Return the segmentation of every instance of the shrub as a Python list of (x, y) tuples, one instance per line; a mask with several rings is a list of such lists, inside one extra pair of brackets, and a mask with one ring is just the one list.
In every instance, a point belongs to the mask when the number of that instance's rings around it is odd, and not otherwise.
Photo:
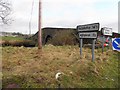
[(22, 41), (6, 41), (2, 42), (2, 46), (4, 47), (5, 46), (16, 46), (21, 47), (19, 46), (30, 47), (35, 47), (35, 42), (28, 40), (24, 40)]
[(23, 46), (28, 47), (35, 47), (36, 43), (34, 41), (28, 40), (27, 41), (23, 41)]
[(10, 42), (10, 46), (19, 46), (19, 47), (23, 45), (22, 42), (23, 41), (10, 41), (9, 44)]
[(54, 45), (75, 45), (77, 42), (76, 37), (74, 35), (75, 31), (71, 30), (65, 30), (61, 31), (56, 31), (55, 34), (49, 42), (53, 44)]
[(4, 46), (9, 46), (10, 45), (9, 41), (2, 41), (1, 45)]

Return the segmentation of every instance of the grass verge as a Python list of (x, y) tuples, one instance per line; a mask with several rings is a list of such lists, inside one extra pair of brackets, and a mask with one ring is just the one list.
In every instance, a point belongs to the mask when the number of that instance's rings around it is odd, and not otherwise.
[[(60, 84), (62, 88), (118, 88), (118, 56), (117, 52), (115, 52), (109, 49), (107, 50), (102, 54), (100, 50), (95, 50), (95, 62), (92, 62), (91, 57), (91, 50), (87, 48), (85, 50), (83, 47), (83, 55), (81, 58), (79, 52), (79, 47), (77, 46), (61, 46), (45, 45), (47, 46), (43, 46), (42, 52), (38, 51), (37, 47), (32, 48), (18, 47), (3, 47), (2, 50), (2, 58), (3, 66), (2, 64), (3, 72), (3, 87), (7, 87), (10, 84), (16, 84), (23, 88), (56, 88), (58, 87), (58, 83)], [(55, 76), (57, 72), (61, 72), (65, 73), (61, 76), (60, 81), (56, 81)]]

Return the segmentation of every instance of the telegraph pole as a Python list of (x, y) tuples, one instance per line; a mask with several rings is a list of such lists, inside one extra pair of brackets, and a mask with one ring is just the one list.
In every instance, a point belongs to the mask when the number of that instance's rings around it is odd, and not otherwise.
[(39, 13), (38, 17), (39, 15), (38, 20), (38, 49), (42, 49), (42, 36), (41, 23), (41, 0), (39, 0), (39, 9), (38, 13), (39, 11), (38, 15)]

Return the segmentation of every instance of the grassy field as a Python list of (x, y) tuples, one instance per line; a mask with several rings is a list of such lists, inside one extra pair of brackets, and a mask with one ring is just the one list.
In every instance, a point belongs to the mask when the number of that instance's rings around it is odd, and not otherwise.
[[(79, 52), (79, 47), (77, 46), (59, 46), (45, 45), (47, 46), (43, 46), (42, 52), (38, 51), (37, 47), (32, 48), (18, 47), (6, 47), (2, 48), (2, 61), (3, 77), (2, 82), (3, 80), (3, 87), (6, 87), (11, 84), (16, 84), (23, 88), (57, 88), (59, 83), (61, 88), (117, 88), (118, 86), (118, 53), (111, 50), (106, 49), (104, 53), (102, 54), (100, 49), (95, 50), (95, 62), (91, 62), (91, 49), (87, 48), (83, 49), (83, 55), (81, 58)], [(59, 73), (57, 72), (61, 72), (65, 74), (61, 75), (60, 79), (58, 82), (55, 78), (56, 73)]]
[(23, 40), (25, 39), (21, 37), (17, 37), (7, 36), (3, 36), (5, 37), (0, 37), (3, 41), (16, 41), (17, 40), (18, 41)]

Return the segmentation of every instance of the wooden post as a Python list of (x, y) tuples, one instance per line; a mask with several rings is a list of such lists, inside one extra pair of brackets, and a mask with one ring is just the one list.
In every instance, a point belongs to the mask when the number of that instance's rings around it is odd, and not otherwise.
[(39, 13), (38, 17), (39, 15), (38, 20), (38, 49), (42, 49), (42, 36), (41, 23), (41, 0), (39, 0)]

